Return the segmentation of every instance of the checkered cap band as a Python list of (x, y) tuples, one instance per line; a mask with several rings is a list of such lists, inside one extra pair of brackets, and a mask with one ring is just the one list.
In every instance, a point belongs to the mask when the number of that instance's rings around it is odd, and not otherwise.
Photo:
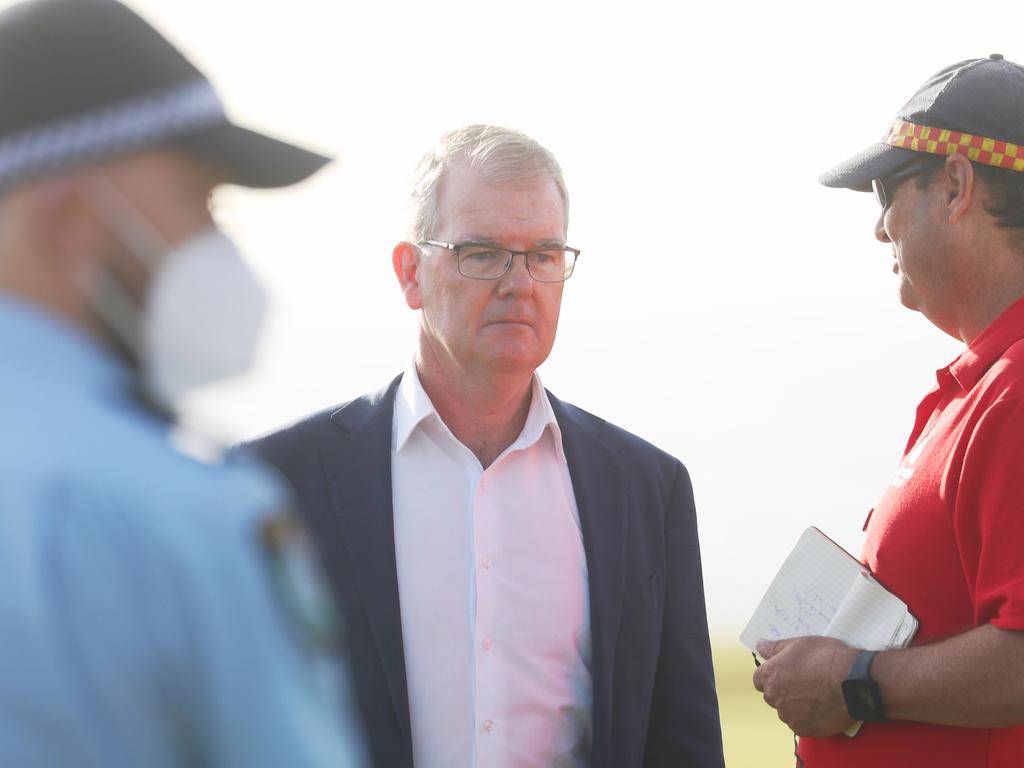
[(894, 147), (940, 155), (962, 154), (973, 161), (986, 165), (1018, 171), (1024, 171), (1024, 146), (956, 131), (917, 125), (906, 121), (898, 120), (893, 122), (885, 139), (885, 143)]
[(83, 161), (164, 142), (226, 121), (224, 107), (210, 83), (200, 78), (166, 90), (137, 97), (85, 113), (32, 128), (0, 140), (0, 185), (26, 176), (56, 171)]

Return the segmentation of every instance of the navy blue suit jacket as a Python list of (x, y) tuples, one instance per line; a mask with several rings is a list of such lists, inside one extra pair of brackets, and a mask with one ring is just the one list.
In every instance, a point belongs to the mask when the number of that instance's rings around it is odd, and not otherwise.
[[(694, 504), (689, 476), (680, 462), (635, 436), (548, 394), (560, 428), (579, 513), (588, 568), (593, 661), (593, 768), (723, 766), (722, 745), (708, 635)], [(410, 768), (412, 761), (408, 700), (394, 546), (391, 465), (393, 405), (400, 376), (382, 391), (327, 410), (247, 445), (284, 474), (296, 491), (346, 623), (354, 683), (375, 765), (381, 768)]]

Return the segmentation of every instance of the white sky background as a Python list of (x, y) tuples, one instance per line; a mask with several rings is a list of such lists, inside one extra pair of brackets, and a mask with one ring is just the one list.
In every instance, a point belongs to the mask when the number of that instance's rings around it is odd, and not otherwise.
[(1019, 3), (790, 3), (734, 3), (462, 2), (333, 3), (322, 0), (136, 0), (134, 6), (178, 42), (214, 80), (235, 119), (342, 156), (344, 160), (304, 186), (280, 192), (229, 191), (223, 198), (223, 218), (269, 286), (275, 306), (254, 374), (200, 398), (197, 406), (233, 438), (248, 436), (386, 384), (405, 364), (413, 350), (415, 315), (406, 308), (391, 272), (390, 249), (401, 238), (405, 189), (414, 163), (442, 131), (475, 121), (510, 125), (548, 145), (563, 165), (571, 195), (570, 244), (584, 251), (575, 274), (566, 287), (559, 337), (542, 377), (553, 392), (646, 438), (682, 459), (692, 474), (698, 506), (709, 612), (714, 635), (734, 639), (801, 530), (814, 523), (855, 553), (861, 548), (861, 523), (894, 471), (919, 401), (960, 345), (897, 303), (889, 249), (872, 238), (877, 208), (872, 196), (819, 187), (816, 175), (882, 136), (892, 116), (929, 74), (950, 63), (999, 51), (1019, 62)]

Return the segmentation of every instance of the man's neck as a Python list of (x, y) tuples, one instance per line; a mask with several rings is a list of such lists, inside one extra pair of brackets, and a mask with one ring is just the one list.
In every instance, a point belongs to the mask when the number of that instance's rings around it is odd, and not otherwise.
[[(948, 332), (969, 344), (1008, 308), (1024, 295), (1024, 270), (1020, 266), (1021, 255), (1014, 253), (1010, 256), (994, 254), (987, 257), (990, 261), (980, 263), (975, 272), (973, 285), (956, 304), (957, 320), (953, 330)], [(997, 263), (996, 256), (1003, 256), (1003, 261)], [(983, 271), (982, 266), (990, 266), (989, 271)]]
[(531, 403), (533, 373), (509, 375), (490, 375), (444, 367), (418, 353), (416, 360), (416, 367), (420, 382), (441, 419), (455, 437), (474, 454), (485, 469), (510, 445), (519, 437), (526, 422)]
[(996, 226), (988, 212), (982, 212), (982, 222), (963, 234), (960, 239), (944, 246), (945, 250), (939, 252), (940, 260), (950, 266), (950, 272), (945, 276), (946, 292), (923, 313), (935, 325), (945, 332), (969, 345), (1011, 305), (1024, 295), (1024, 255), (1005, 230)]

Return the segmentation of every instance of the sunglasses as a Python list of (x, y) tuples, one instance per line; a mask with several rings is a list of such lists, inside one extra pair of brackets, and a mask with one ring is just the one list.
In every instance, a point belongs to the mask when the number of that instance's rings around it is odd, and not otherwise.
[(871, 183), (876, 199), (884, 211), (891, 202), (893, 194), (897, 186), (901, 183), (928, 170), (936, 168), (944, 158), (939, 156), (927, 156), (913, 159), (886, 177), (873, 179)]

